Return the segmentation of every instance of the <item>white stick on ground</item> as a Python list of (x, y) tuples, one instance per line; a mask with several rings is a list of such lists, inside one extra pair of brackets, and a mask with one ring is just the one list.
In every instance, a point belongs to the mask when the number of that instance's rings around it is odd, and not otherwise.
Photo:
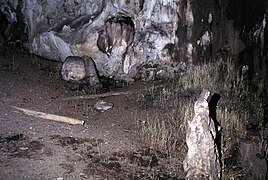
[(76, 119), (63, 116), (62, 116), (51, 114), (46, 113), (42, 112), (35, 111), (27, 109), (16, 107), (14, 106), (12, 107), (18, 110), (23, 112), (24, 114), (35, 117), (36, 118), (40, 118), (54, 121), (67, 123), (73, 125), (84, 125), (84, 121), (83, 121)]

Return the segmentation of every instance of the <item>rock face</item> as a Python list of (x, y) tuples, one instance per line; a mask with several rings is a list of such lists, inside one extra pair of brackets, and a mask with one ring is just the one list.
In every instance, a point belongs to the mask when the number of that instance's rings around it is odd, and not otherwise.
[(96, 0), (67, 0), (63, 1), (35, 0), (10, 1), (0, 0), (0, 17), (3, 22), (0, 26), (2, 37), (7, 37), (8, 41), (24, 40), (23, 33), (27, 35), (26, 47), (32, 52), (48, 59), (63, 61), (69, 56), (90, 56), (95, 60), (97, 68), (101, 75), (130, 81), (136, 78), (153, 79), (157, 76), (174, 76), (183, 66), (210, 59), (220, 50), (237, 56), (244, 48), (254, 42), (258, 43), (258, 49), (262, 52), (259, 56), (267, 58), (268, 34), (267, 25), (267, 17), (265, 13), (268, 3), (264, 0), (240, 0), (236, 1), (228, 0), (201, 0), (197, 1), (189, 0)]
[(61, 70), (62, 78), (66, 81), (68, 86), (73, 90), (83, 88), (87, 91), (93, 90), (95, 89), (96, 90), (102, 88), (102, 84), (100, 83), (93, 59), (89, 57), (85, 56), (81, 57), (74, 56), (70, 56), (66, 58), (66, 59), (63, 63)]
[(132, 80), (137, 74), (137, 69), (150, 61), (154, 61), (171, 62), (171, 57), (168, 53), (168, 47), (174, 46), (178, 41), (176, 34), (178, 16), (179, 2), (169, 1), (145, 1), (141, 0), (127, 1), (112, 1), (114, 0), (98, 1), (91, 0), (83, 1), (76, 1), (72, 0), (66, 1), (49, 1), (45, 2), (33, 1), (25, 1), (23, 10), (28, 27), (29, 47), (32, 52), (49, 59), (54, 59), (62, 61), (68, 56), (74, 55), (77, 56), (90, 56), (95, 60), (97, 68), (101, 75), (128, 80)]
[(195, 102), (194, 109), (194, 115), (193, 119), (189, 120), (187, 124), (186, 139), (186, 143), (188, 147), (187, 155), (183, 163), (185, 172), (187, 172), (186, 179), (190, 180), (201, 179), (213, 180), (220, 179), (220, 163), (218, 149), (215, 142), (216, 137), (216, 133), (214, 121), (209, 117), (209, 107), (207, 102), (210, 92), (204, 89), (201, 93), (198, 100)]

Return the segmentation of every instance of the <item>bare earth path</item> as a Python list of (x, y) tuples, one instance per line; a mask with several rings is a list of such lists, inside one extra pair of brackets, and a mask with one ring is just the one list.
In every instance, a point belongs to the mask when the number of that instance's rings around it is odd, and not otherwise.
[[(134, 117), (139, 109), (137, 101), (137, 95), (106, 97), (105, 101), (115, 104), (113, 108), (104, 112), (99, 112), (93, 108), (97, 100), (93, 99), (65, 101), (60, 101), (60, 99), (76, 95), (76, 92), (72, 92), (65, 86), (58, 73), (56, 62), (51, 62), (40, 59), (34, 56), (26, 55), (28, 56), (0, 57), (0, 179), (12, 180), (17, 179), (155, 179), (149, 175), (148, 168), (149, 165), (141, 163), (136, 156), (142, 157), (142, 152), (136, 149), (139, 141), (136, 137), (136, 131), (137, 123)], [(71, 125), (33, 117), (16, 110), (13, 106), (21, 108), (79, 119), (85, 121), (85, 125)], [(143, 156), (150, 156), (149, 153)]]

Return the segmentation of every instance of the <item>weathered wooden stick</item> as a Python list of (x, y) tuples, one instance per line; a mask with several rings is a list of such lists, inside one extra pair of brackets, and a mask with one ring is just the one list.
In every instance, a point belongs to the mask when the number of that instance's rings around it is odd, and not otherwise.
[[(89, 95), (85, 95), (69, 97), (63, 98), (59, 100), (61, 101), (77, 100), (79, 99), (89, 99), (100, 98), (114, 96), (121, 96), (133, 94), (138, 94), (142, 92), (142, 89), (134, 89), (136, 90), (122, 91), (114, 91), (105, 93)], [(162, 85), (153, 86), (150, 88), (156, 89), (160, 89), (166, 86), (166, 84), (160, 84)], [(149, 87), (148, 89), (150, 89)]]
[(77, 125), (84, 125), (84, 121), (81, 121), (77, 119), (67, 117), (63, 116), (62, 116), (51, 114), (46, 113), (42, 112), (35, 111), (27, 109), (16, 107), (14, 106), (12, 107), (18, 110), (23, 112), (24, 114), (32, 116), (37, 118), (41, 118), (54, 121), (68, 123), (68, 124)]
[(137, 91), (132, 91), (116, 92), (110, 92), (98, 94), (86, 95), (77, 96), (69, 97), (64, 98), (59, 101), (66, 101), (80, 99), (89, 99), (100, 98), (112, 96), (120, 96), (133, 94), (137, 94), (141, 91), (139, 90)]

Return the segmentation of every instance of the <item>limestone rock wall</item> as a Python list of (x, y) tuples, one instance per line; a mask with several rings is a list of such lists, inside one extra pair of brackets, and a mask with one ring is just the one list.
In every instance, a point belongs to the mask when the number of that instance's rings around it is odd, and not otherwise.
[[(138, 77), (146, 79), (153, 79), (157, 76), (172, 76), (184, 66), (189, 65), (210, 59), (220, 50), (226, 50), (229, 54), (237, 55), (247, 46), (253, 42), (253, 33), (257, 30), (255, 26), (261, 23), (268, 4), (263, 0), (252, 1), (248, 0), (243, 1), (203, 0), (196, 1), (190, 0), (93, 0), (67, 0), (63, 1), (57, 0), (33, 0), (13, 1), (0, 0), (1, 15), (7, 24), (20, 25), (20, 31), (13, 32), (10, 26), (7, 30), (6, 25), (0, 25), (1, 35), (6, 37), (12, 34), (27, 34), (27, 40), (25, 44), (30, 51), (45, 58), (60, 61), (64, 61), (67, 56), (92, 56), (101, 75), (130, 81)], [(20, 38), (13, 35), (13, 39), (8, 39), (14, 41)], [(264, 43), (268, 36), (262, 36)], [(267, 52), (267, 42), (263, 47)]]
[(72, 0), (64, 1), (43, 1), (34, 0), (30, 1), (25, 1), (23, 12), (27, 23), (29, 39), (29, 47), (32, 52), (49, 59), (64, 61), (66, 57), (71, 55), (78, 56), (88, 55), (93, 58), (101, 75), (120, 79), (131, 80), (136, 76), (139, 67), (151, 61), (155, 64), (164, 62), (168, 63), (172, 61), (171, 56), (165, 52), (165, 47), (170, 44), (174, 46), (177, 42), (176, 30), (178, 19), (178, 9), (179, 2), (166, 0), (162, 1), (137, 0), (133, 1), (96, 1), (92, 0), (82, 1), (76, 1)]

